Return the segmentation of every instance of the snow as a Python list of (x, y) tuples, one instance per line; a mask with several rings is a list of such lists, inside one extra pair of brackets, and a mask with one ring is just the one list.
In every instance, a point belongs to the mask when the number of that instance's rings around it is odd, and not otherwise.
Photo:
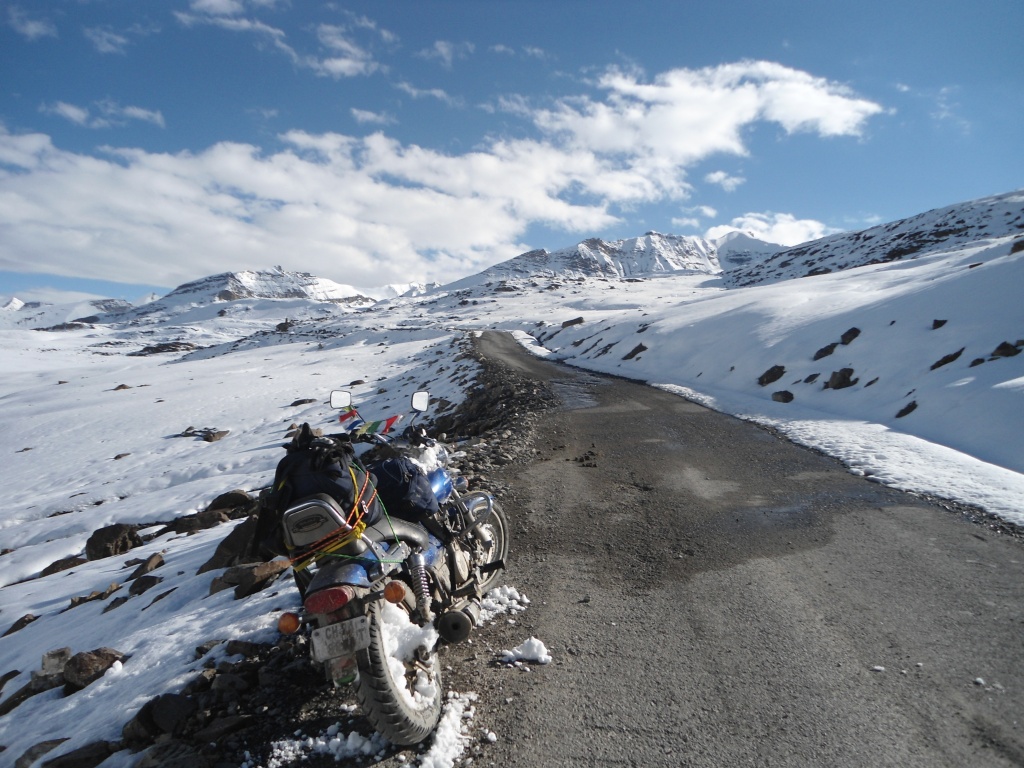
[[(785, 251), (747, 262), (744, 287), (721, 269), (714, 246), (652, 233), (612, 244), (589, 241), (555, 253), (534, 252), (459, 283), (395, 297), (364, 310), (315, 296), (254, 296), (218, 301), (212, 280), (186, 302), (160, 300), (78, 330), (36, 331), (11, 319), (30, 309), (11, 304), (0, 319), (0, 421), (6, 453), (0, 468), (0, 634), (29, 612), (40, 618), (0, 641), (0, 674), (20, 670), (3, 688), (1, 702), (25, 685), (46, 651), (66, 646), (77, 652), (107, 646), (129, 655), (122, 667), (69, 697), (56, 690), (31, 697), (0, 720), (0, 743), (13, 760), (44, 739), (69, 737), (50, 757), (99, 739), (118, 740), (123, 724), (155, 695), (178, 691), (202, 668), (193, 648), (215, 638), (274, 642), (277, 615), (299, 604), (289, 580), (241, 601), (229, 590), (208, 595), (216, 571), (195, 575), (234, 523), (188, 535), (162, 534), (129, 553), (39, 577), (57, 559), (82, 553), (89, 534), (108, 523), (139, 523), (155, 534), (169, 520), (203, 510), (216, 495), (237, 488), (254, 494), (269, 484), (289, 427), (305, 421), (330, 431), (335, 418), (327, 403), (331, 389), (350, 389), (362, 416), (373, 419), (407, 412), (411, 393), (426, 386), (435, 398), (458, 404), (474, 384), (477, 368), (464, 352), (471, 335), (494, 327), (511, 332), (533, 353), (582, 368), (633, 378), (773, 429), (842, 460), (851, 471), (892, 486), (976, 505), (1008, 522), (1024, 525), (1024, 355), (993, 352), (1024, 347), (1024, 318), (1018, 293), (1024, 282), (1024, 193), (1013, 193), (942, 210), (880, 228), (870, 240), (852, 234), (828, 239), (830, 252), (801, 257), (821, 259), (834, 271), (807, 278), (804, 262), (782, 267)], [(161, 584), (104, 614), (112, 599), (128, 595), (126, 561), (162, 553)], [(450, 694), (437, 744), (461, 744), (476, 707), (470, 693)], [(280, 745), (282, 765), (287, 752), (364, 748), (340, 729)], [(510, 585), (490, 593), (484, 607), (484, 624), (523, 611), (530, 601)], [(898, 260), (878, 261), (880, 238), (926, 243)], [(531, 638), (508, 654), (539, 662), (551, 656), (538, 638)], [(191, 353), (129, 354), (171, 340), (196, 345)], [(122, 585), (108, 598), (66, 610), (73, 599), (113, 585)], [(217, 443), (180, 435), (189, 427), (229, 430)], [(839, 389), (822, 386), (842, 368), (853, 368), (854, 385)], [(451, 765), (455, 747), (437, 746), (435, 766)], [(775, 365), (786, 369), (781, 379), (761, 387), (757, 380)], [(120, 752), (104, 768), (130, 764), (135, 758)], [(929, 243), (930, 234), (955, 226), (958, 233)], [(260, 290), (279, 291), (268, 273)], [(860, 334), (844, 345), (840, 339), (854, 327)], [(72, 306), (47, 315), (69, 319)], [(792, 401), (772, 399), (785, 390)]]
[(544, 643), (535, 637), (531, 637), (512, 650), (503, 650), (501, 653), (502, 661), (509, 664), (521, 661), (530, 661), (542, 664), (547, 664), (552, 661), (552, 657), (545, 646)]

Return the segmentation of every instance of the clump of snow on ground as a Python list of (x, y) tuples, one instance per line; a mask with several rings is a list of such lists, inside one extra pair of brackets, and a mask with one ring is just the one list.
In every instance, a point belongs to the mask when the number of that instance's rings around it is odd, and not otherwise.
[(508, 613), (515, 614), (525, 611), (530, 603), (529, 599), (513, 587), (507, 585), (489, 590), (482, 601), (482, 607), (480, 620), (481, 624), (493, 621), (497, 616)]
[(511, 650), (503, 650), (501, 653), (501, 660), (505, 663), (510, 664), (521, 661), (529, 661), (541, 664), (547, 664), (552, 661), (552, 657), (545, 646), (544, 643), (535, 637), (532, 637), (517, 647)]

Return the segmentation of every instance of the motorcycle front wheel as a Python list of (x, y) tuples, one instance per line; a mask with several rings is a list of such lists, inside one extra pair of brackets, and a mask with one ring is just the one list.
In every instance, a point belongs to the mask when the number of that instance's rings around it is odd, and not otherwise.
[[(503, 561), (508, 557), (509, 549), (509, 525), (508, 520), (499, 503), (495, 500), (490, 517), (474, 531), (473, 539), (478, 550), (479, 564), (484, 565), (499, 561)], [(480, 586), (481, 593), (485, 593), (496, 585), (501, 569), (484, 574)]]
[(403, 609), (387, 603), (376, 603), (370, 606), (369, 614), (371, 645), (356, 656), (359, 673), (357, 697), (364, 714), (376, 730), (395, 745), (406, 746), (420, 743), (434, 731), (440, 718), (443, 700), (440, 669), (435, 650), (437, 635), (433, 628), (423, 629), (414, 624)]

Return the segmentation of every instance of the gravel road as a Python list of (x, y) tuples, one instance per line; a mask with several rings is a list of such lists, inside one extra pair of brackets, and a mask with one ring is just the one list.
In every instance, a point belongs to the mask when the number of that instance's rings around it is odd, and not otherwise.
[[(553, 386), (565, 404), (545, 414), (529, 449), (534, 459), (500, 468), (493, 475), (510, 486), (502, 501), (513, 520), (513, 547), (507, 579), (533, 601), (526, 614), (483, 630), (476, 644), (448, 650), (456, 687), (479, 692), (477, 723), (499, 737), (479, 753), (479, 764), (503, 766), (1024, 766), (1024, 549), (1021, 540), (990, 530), (940, 506), (851, 475), (836, 461), (793, 445), (760, 428), (637, 383), (583, 373), (532, 358), (505, 334), (484, 334), (478, 351)], [(494, 650), (516, 646), (532, 635), (542, 640), (554, 658), (550, 664), (508, 669), (495, 661)]]

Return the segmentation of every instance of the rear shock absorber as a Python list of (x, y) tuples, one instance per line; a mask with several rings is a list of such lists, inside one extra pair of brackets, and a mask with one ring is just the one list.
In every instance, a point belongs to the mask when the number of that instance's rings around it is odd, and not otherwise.
[(424, 623), (433, 621), (433, 615), (431, 611), (431, 601), (428, 576), (426, 570), (426, 561), (422, 553), (415, 553), (408, 560), (411, 580), (416, 599), (416, 608)]

